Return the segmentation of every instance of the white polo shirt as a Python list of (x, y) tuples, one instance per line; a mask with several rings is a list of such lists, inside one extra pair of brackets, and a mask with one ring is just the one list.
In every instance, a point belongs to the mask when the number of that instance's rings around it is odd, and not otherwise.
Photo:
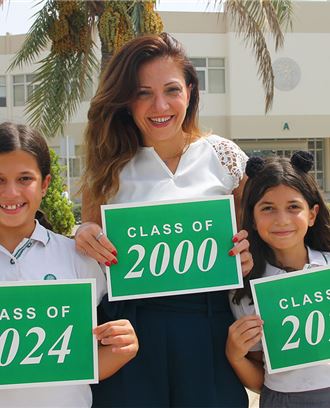
[[(0, 281), (79, 279), (95, 278), (97, 290), (97, 304), (106, 292), (106, 282), (104, 274), (97, 262), (90, 258), (79, 254), (75, 249), (75, 245), (73, 240), (47, 230), (36, 221), (36, 227), (30, 239), (25, 238), (17, 247), (12, 254), (0, 245)], [(0, 407), (34, 407), (80, 407), (92, 407), (92, 396), (89, 384), (77, 385), (50, 386), (12, 389), (0, 389)]]
[[(264, 384), (270, 389), (281, 392), (298, 392), (315, 390), (330, 387), (330, 364), (325, 363), (315, 366), (306, 367), (299, 369), (277, 373), (269, 374), (264, 363), (265, 373)], [(255, 314), (254, 304), (250, 305), (250, 298), (244, 297), (238, 305), (232, 302), (234, 291), (230, 291), (229, 298), (232, 311), (236, 319), (248, 315)], [(304, 269), (309, 269), (310, 267), (325, 266), (330, 265), (330, 253), (317, 251), (307, 248), (309, 263), (304, 266)], [(267, 264), (263, 277), (278, 275), (287, 273), (287, 272), (271, 265)], [(262, 350), (261, 341), (250, 350), (253, 351)]]

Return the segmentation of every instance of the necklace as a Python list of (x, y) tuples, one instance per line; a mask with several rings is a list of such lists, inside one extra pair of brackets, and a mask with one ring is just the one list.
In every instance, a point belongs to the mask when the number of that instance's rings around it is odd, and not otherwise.
[(190, 138), (185, 137), (183, 146), (175, 155), (162, 159), (162, 160), (168, 167), (168, 163), (174, 159), (179, 158), (181, 158), (183, 154), (187, 151), (190, 145), (188, 139)]
[(182, 150), (176, 154), (165, 159), (162, 159), (165, 164), (169, 163), (172, 160), (178, 158), (180, 158), (184, 153), (187, 149), (184, 151)]

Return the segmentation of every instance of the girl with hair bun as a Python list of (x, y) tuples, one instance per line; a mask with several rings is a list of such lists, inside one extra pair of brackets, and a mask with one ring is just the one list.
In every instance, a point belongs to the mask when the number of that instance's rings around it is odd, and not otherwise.
[(249, 281), (256, 278), (282, 274), (317, 266), (326, 266), (330, 264), (330, 214), (315, 180), (309, 172), (313, 164), (313, 156), (306, 152), (297, 152), (289, 159), (276, 157), (264, 159), (257, 157), (250, 158), (247, 163), (246, 173), (249, 177), (243, 193), (242, 214), (242, 227), (248, 231), (250, 242), (250, 249), (255, 263), (251, 272), (245, 279), (245, 287), (230, 294), (232, 312), (238, 320), (230, 326), (226, 347), (227, 358), (244, 385), (261, 393), (260, 408), (329, 407), (330, 395), (330, 364), (311, 366), (284, 372), (269, 374), (262, 366), (262, 348), (260, 342), (263, 322), (255, 313)]

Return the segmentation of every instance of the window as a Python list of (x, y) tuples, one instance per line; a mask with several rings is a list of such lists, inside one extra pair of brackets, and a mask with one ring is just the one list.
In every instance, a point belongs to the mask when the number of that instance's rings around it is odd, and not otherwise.
[(199, 82), (199, 87), (200, 91), (204, 91), (210, 93), (225, 93), (225, 58), (191, 58), (192, 63), (196, 69)]
[(4, 76), (0, 76), (0, 107), (6, 107), (6, 77)]
[[(313, 167), (310, 172), (315, 178), (320, 188), (323, 189), (324, 187), (324, 141), (321, 139), (307, 139), (308, 147), (308, 151), (313, 154), (314, 159), (314, 163)], [(277, 149), (273, 152), (278, 156), (290, 158), (297, 149), (284, 150), (286, 149)]]
[[(81, 158), (79, 157), (72, 157), (74, 158), (69, 158), (69, 168), (70, 176), (71, 178), (80, 177), (82, 173), (82, 169)], [(67, 164), (66, 159), (62, 158), (60, 160), (61, 164), (63, 167), (63, 176), (66, 177), (67, 177)]]
[[(268, 147), (264, 146), (260, 148), (250, 146), (246, 145), (239, 140), (237, 141), (248, 156), (258, 156), (262, 157), (273, 156), (277, 156), (290, 158), (295, 151), (300, 150), (307, 150), (314, 155), (314, 163), (313, 167), (310, 172), (315, 178), (320, 188), (324, 189), (324, 139), (301, 139), (302, 146), (282, 148), (280, 146)], [(260, 141), (258, 143), (260, 146)]]
[(38, 85), (39, 84), (33, 83), (35, 78), (35, 74), (28, 74), (26, 75), (13, 75), (13, 92), (14, 106), (24, 106), (27, 100), (32, 94)]
[(314, 176), (317, 181), (317, 182), (321, 189), (325, 188), (324, 187), (324, 140), (322, 139), (308, 139), (308, 151), (313, 154), (314, 158), (314, 164), (312, 169), (311, 172)]

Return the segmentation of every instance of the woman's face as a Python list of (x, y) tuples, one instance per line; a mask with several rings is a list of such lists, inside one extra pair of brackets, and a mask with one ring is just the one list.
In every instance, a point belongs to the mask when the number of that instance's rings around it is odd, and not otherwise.
[(145, 146), (156, 146), (161, 143), (174, 141), (183, 138), (183, 133), (182, 126), (186, 113), (187, 108), (189, 104), (190, 88), (186, 86), (184, 75), (180, 66), (169, 57), (155, 59), (142, 65), (138, 72), (138, 81), (139, 83), (135, 99), (130, 107), (132, 115), (136, 124), (141, 132)]

